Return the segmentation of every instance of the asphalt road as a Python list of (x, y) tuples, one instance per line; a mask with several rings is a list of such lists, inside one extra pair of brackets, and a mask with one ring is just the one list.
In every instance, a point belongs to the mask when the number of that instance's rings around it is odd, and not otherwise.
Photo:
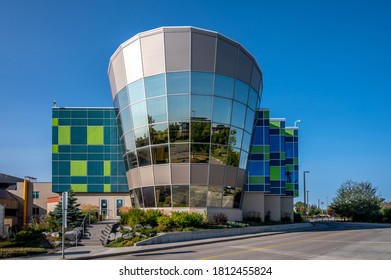
[(328, 260), (391, 260), (391, 227), (374, 224), (360, 224), (333, 222), (318, 222), (312, 230), (300, 231), (251, 238), (234, 241), (207, 244), (154, 252), (125, 255), (113, 257), (106, 257), (103, 259), (122, 260), (305, 260), (309, 259)]

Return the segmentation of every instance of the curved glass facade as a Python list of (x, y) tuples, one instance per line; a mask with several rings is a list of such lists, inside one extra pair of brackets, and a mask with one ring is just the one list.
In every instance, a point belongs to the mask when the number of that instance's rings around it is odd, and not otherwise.
[(120, 137), (133, 207), (147, 208), (154, 207), (204, 207), (239, 208), (245, 177), (255, 114), (255, 110), (258, 106), (262, 89), (262, 75), (254, 58), (239, 44), (217, 33), (191, 27), (165, 27), (138, 34), (120, 46), (110, 60), (109, 71), (110, 83), (120, 131)]

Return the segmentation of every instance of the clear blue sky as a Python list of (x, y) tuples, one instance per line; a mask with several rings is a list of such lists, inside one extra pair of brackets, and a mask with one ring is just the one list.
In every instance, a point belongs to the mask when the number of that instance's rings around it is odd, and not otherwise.
[(390, 139), (391, 135), (391, 2), (371, 0), (363, 1), (324, 0), (290, 1), (137, 1), (115, 0), (100, 1), (50, 0), (22, 1), (0, 0), (0, 172), (22, 177), (26, 175), (37, 177), (39, 181), (51, 181), (51, 103), (54, 98), (60, 106), (112, 106), (107, 71), (109, 58), (120, 44), (137, 33), (161, 26), (189, 25), (216, 31), (239, 42), (253, 54), (264, 73), (264, 90), (261, 106), (271, 108), (271, 117), (286, 117), (288, 125), (293, 125), (295, 120), (300, 119), (300, 199), (302, 200), (302, 171), (308, 170), (307, 183), (311, 203), (317, 203), (318, 199), (331, 202), (338, 187), (347, 179), (372, 182), (386, 200), (391, 201)]

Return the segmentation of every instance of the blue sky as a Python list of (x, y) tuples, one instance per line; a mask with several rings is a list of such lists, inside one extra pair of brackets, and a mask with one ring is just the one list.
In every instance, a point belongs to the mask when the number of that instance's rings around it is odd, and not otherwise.
[(264, 74), (264, 88), (261, 106), (270, 108), (272, 117), (285, 117), (289, 126), (300, 118), (300, 188), (302, 201), (302, 171), (310, 170), (306, 180), (311, 203), (331, 201), (340, 185), (347, 179), (372, 182), (386, 200), (391, 201), (390, 143), (391, 131), (389, 122), (391, 118), (391, 5), (389, 1), (345, 1), (341, 0), (297, 1), (129, 1), (122, 0), (78, 1), (41, 0), (32, 1), (0, 0), (0, 172), (21, 177), (27, 175), (37, 177), (39, 181), (51, 181), (51, 103), (54, 98), (59, 106), (111, 106), (112, 102), (107, 74), (108, 60), (119, 45), (137, 33), (161, 26), (194, 26), (216, 31), (242, 44), (257, 60)]

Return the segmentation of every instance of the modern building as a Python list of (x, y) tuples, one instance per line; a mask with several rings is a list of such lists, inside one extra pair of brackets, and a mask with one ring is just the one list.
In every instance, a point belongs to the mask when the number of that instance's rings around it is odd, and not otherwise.
[(62, 192), (72, 188), (78, 195), (79, 203), (93, 203), (114, 217), (122, 205), (147, 209), (152, 208), (168, 211), (206, 211), (210, 217), (217, 212), (225, 212), (231, 220), (240, 220), (244, 217), (258, 217), (263, 220), (267, 214), (274, 220), (280, 220), (285, 214), (293, 218), (293, 196), (297, 194), (297, 128), (285, 128), (284, 119), (271, 119), (269, 110), (259, 108), (262, 92), (262, 72), (254, 57), (240, 44), (218, 33), (193, 27), (163, 27), (138, 34), (119, 46), (110, 59), (108, 72), (114, 108), (53, 108), (53, 192)]

